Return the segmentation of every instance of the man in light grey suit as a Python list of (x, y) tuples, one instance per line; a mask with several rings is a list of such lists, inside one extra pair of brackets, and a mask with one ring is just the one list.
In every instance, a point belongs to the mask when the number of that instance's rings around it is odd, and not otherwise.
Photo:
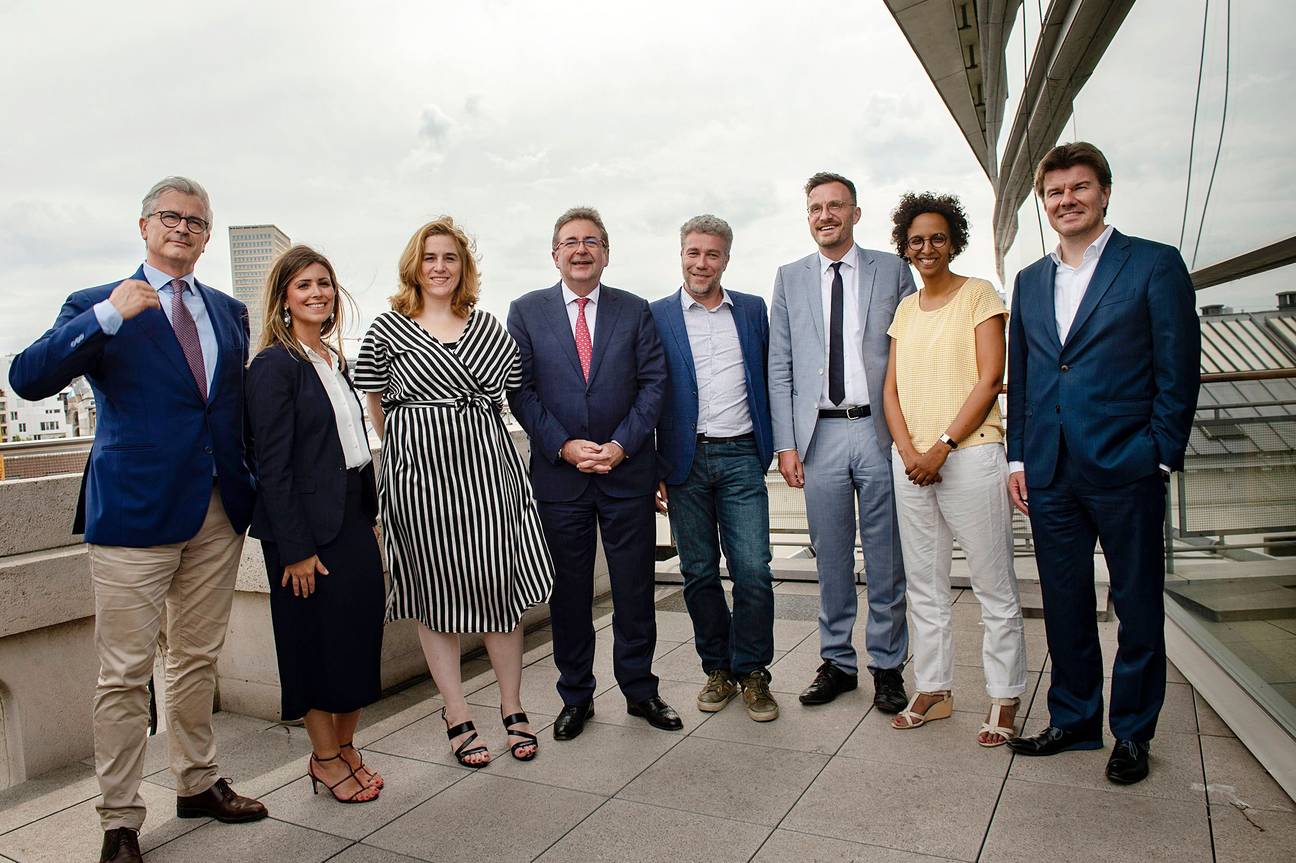
[(799, 697), (803, 704), (824, 704), (857, 686), (858, 661), (851, 637), (858, 605), (854, 578), (854, 537), (857, 527), (864, 554), (868, 609), (866, 643), (874, 686), (874, 705), (893, 714), (908, 704), (900, 671), (907, 655), (905, 583), (890, 469), (892, 439), (883, 415), (883, 386), (890, 348), (887, 332), (899, 301), (916, 289), (907, 264), (893, 253), (864, 249), (854, 243), (853, 230), (861, 215), (853, 182), (838, 174), (817, 173), (806, 183), (808, 225), (819, 251), (780, 268), (774, 284), (769, 353), (769, 387), (774, 439), (780, 471), (791, 488), (804, 488), (810, 538), (815, 550), (820, 590), (819, 622), (822, 663), (813, 682)]

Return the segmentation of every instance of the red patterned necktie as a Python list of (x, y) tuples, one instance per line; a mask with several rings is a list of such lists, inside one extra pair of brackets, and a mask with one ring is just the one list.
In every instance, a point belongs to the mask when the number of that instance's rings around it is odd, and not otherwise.
[(578, 312), (575, 329), (575, 342), (584, 378), (588, 383), (592, 356), (592, 342), (585, 314), (585, 308), (590, 301), (588, 297), (577, 298)]
[(173, 292), (171, 307), (171, 322), (181, 349), (190, 368), (203, 400), (207, 399), (207, 387), (205, 366), (199, 336), (193, 319), (183, 300), (186, 283), (180, 279), (173, 279), (170, 283)]

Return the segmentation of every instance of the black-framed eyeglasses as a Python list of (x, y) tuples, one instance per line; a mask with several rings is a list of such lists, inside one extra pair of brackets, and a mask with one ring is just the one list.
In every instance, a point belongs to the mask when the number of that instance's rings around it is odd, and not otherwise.
[(591, 237), (587, 237), (582, 239), (570, 238), (559, 242), (556, 247), (571, 251), (583, 246), (586, 250), (593, 250), (602, 247), (604, 244), (600, 238)]
[(189, 233), (198, 234), (206, 232), (210, 226), (206, 220), (196, 217), (184, 216), (173, 211), (156, 211), (148, 215), (151, 217), (156, 215), (164, 226), (170, 228), (178, 227), (183, 221)]
[(909, 249), (913, 251), (920, 251), (928, 241), (934, 249), (944, 248), (949, 242), (948, 235), (941, 233), (936, 233), (929, 237), (917, 236), (917, 235), (909, 237), (906, 244)]

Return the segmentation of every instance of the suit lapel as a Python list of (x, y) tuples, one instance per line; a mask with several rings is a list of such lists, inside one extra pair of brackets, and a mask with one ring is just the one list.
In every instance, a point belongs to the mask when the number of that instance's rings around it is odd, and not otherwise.
[(576, 375), (583, 380), (583, 375), (563, 297), (561, 282), (548, 290), (542, 304), (548, 318), (549, 327), (554, 339), (559, 343), (560, 349), (568, 358)]
[(200, 283), (195, 279), (195, 285), (198, 294), (204, 303), (209, 321), (212, 325), (216, 344), (216, 356), (215, 367), (211, 373), (211, 384), (208, 390), (208, 401), (214, 401), (220, 382), (220, 372), (225, 359), (225, 346), (228, 335), (223, 318), (216, 314), (215, 304), (210, 297), (211, 289)]
[(861, 336), (867, 331), (868, 316), (876, 275), (876, 265), (870, 256), (862, 248), (855, 246), (857, 253), (856, 258), (858, 267), (857, 282), (859, 325)]
[(747, 384), (749, 401), (754, 390), (751, 375), (751, 368), (758, 366), (763, 366), (765, 359), (761, 354), (759, 347), (754, 341), (754, 336), (756, 329), (749, 320), (749, 313), (744, 304), (740, 304), (737, 297), (733, 297), (734, 303), (732, 307), (733, 317), (743, 359), (744, 377)]
[(809, 305), (811, 317), (819, 343), (820, 353), (826, 349), (825, 325), (823, 318), (823, 303), (821, 286), (822, 282), (822, 275), (818, 268), (820, 259), (817, 253), (805, 260), (804, 284), (805, 284), (804, 296)]
[(1129, 256), (1128, 239), (1114, 231), (1109, 239), (1079, 306), (1076, 315), (1068, 332), (1066, 342), (1070, 343), (1091, 315), (1103, 296), (1111, 287), (1117, 274)]
[[(143, 310), (134, 320), (148, 338), (152, 340), (161, 352), (171, 363), (180, 377), (190, 385), (194, 396), (200, 398), (200, 393), (171, 324), (161, 308)], [(131, 278), (148, 283), (142, 265)], [(163, 301), (159, 294), (159, 301)]]
[(1041, 269), (1040, 281), (1038, 285), (1040, 304), (1044, 311), (1043, 321), (1050, 343), (1059, 354), (1061, 350), (1061, 341), (1057, 329), (1055, 276), (1057, 266), (1049, 256), (1046, 266)]
[(607, 286), (601, 286), (599, 300), (596, 306), (594, 342), (592, 346), (592, 357), (589, 378), (589, 383), (594, 380), (600, 367), (608, 345), (612, 339), (614, 330), (622, 309), (621, 303), (617, 302), (615, 295)]
[(695, 388), (697, 384), (695, 365), (683, 315), (682, 300), (682, 288), (672, 296), (672, 302), (668, 305), (665, 318), (670, 332), (675, 341), (681, 355), (686, 358), (686, 365)]

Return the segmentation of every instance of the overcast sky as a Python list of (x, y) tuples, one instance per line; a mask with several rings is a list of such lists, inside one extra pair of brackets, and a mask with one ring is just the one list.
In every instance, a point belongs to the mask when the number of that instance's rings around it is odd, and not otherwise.
[(856, 237), (874, 248), (887, 244), (890, 210), (903, 190), (928, 188), (962, 194), (974, 220), (973, 244), (956, 268), (992, 277), (989, 184), (884, 4), (870, 1), (799, 9), (785, 2), (686, 2), (554, 4), (536, 2), (258, 3), (228, 2), (198, 4), (8, 2), (0, 13), (7, 50), (0, 54), (0, 115), (11, 120), (0, 143), (0, 352), (19, 350), (49, 325), (68, 292), (128, 277), (144, 255), (136, 226), (140, 197), (158, 177), (177, 172), (202, 181), (212, 196), (217, 229), (197, 269), (200, 280), (229, 290), (228, 224), (269, 223), (328, 254), (368, 320), (387, 306), (400, 250), (422, 221), (448, 212), (476, 238), (483, 272), (483, 306), (502, 318), (513, 297), (557, 281), (548, 243), (555, 217), (569, 206), (586, 203), (602, 210), (613, 244), (605, 282), (653, 299), (679, 287), (678, 226), (690, 216), (710, 211), (728, 220), (737, 234), (726, 286), (769, 296), (776, 266), (812, 251), (800, 186), (815, 170), (838, 170), (858, 183), (864, 213)]
[[(217, 288), (230, 288), (227, 225), (269, 222), (329, 255), (368, 322), (394, 290), (396, 259), (411, 233), (432, 216), (451, 214), (478, 240), (485, 309), (503, 317), (512, 298), (557, 281), (548, 248), (553, 221), (567, 207), (584, 203), (600, 208), (611, 233), (611, 262), (604, 281), (653, 300), (679, 286), (678, 226), (690, 216), (709, 211), (729, 220), (737, 235), (725, 286), (769, 296), (775, 267), (812, 251), (800, 186), (816, 170), (836, 170), (857, 181), (863, 213), (856, 239), (874, 249), (888, 245), (890, 209), (906, 189), (960, 194), (972, 218), (972, 243), (954, 269), (994, 280), (990, 185), (884, 4), (878, 0), (815, 6), (753, 0), (717, 2), (590, 3), (566, 6), (537, 2), (370, 2), (75, 3), (11, 0), (1, 5), (0, 114), (8, 120), (0, 147), (0, 352), (18, 351), (47, 327), (70, 291), (128, 277), (144, 255), (136, 224), (141, 195), (157, 179), (173, 172), (198, 178), (212, 195), (217, 227), (197, 275)], [(1164, 109), (1190, 117), (1190, 92), (1180, 91)], [(1118, 224), (1130, 195), (1118, 182), (1112, 218)], [(1186, 154), (1186, 139), (1158, 143)], [(1281, 61), (1271, 72), (1291, 78)], [(1080, 132), (1095, 129), (1082, 115)]]

